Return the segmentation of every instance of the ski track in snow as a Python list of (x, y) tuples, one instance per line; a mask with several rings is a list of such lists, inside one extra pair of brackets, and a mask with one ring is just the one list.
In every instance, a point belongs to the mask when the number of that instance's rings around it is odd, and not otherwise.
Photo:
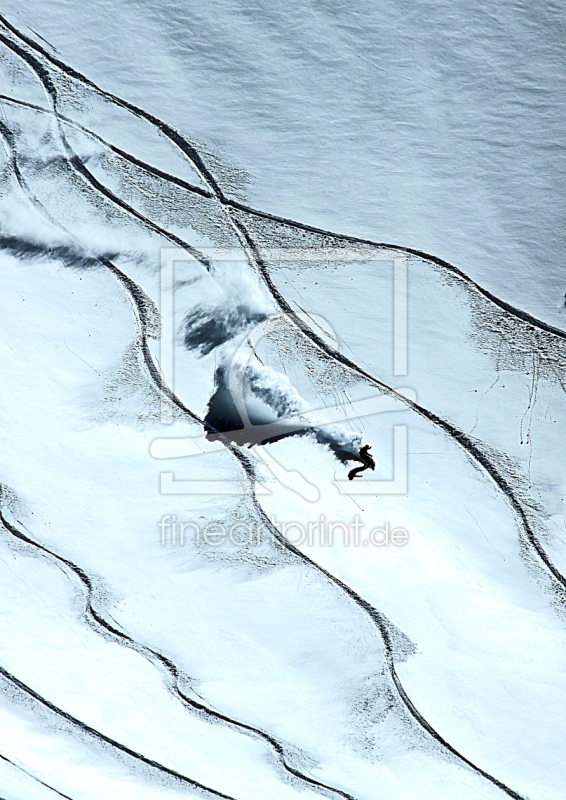
[[(262, 258), (257, 247), (244, 225), (230, 216), (229, 209), (236, 209), (293, 227), (354, 243), (389, 249), (423, 258), (459, 277), (498, 307), (537, 328), (566, 340), (566, 332), (557, 329), (502, 301), (480, 286), (457, 268), (438, 258), (414, 249), (336, 234), (258, 211), (236, 201), (226, 198), (214, 177), (207, 168), (195, 148), (169, 126), (141, 109), (101, 89), (84, 76), (51, 56), (22, 34), (17, 33), (25, 42), (39, 51), (60, 69), (95, 90), (104, 97), (122, 106), (153, 125), (186, 155), (202, 178), (210, 187), (209, 198), (215, 198), (226, 213), (241, 242), (249, 260), (260, 274), (281, 311), (318, 347), (329, 356), (388, 394), (396, 398), (443, 430), (467, 452), (477, 464), (488, 473), (513, 509), (528, 543), (561, 587), (566, 590), (566, 580), (548, 556), (529, 522), (526, 512), (509, 483), (505, 479), (491, 459), (479, 450), (469, 436), (448, 421), (401, 395), (340, 352), (332, 348), (301, 319), (273, 283), (268, 266)], [(106, 189), (86, 169), (72, 151), (60, 127), (62, 139), (73, 167), (87, 178), (88, 182), (120, 207), (137, 217), (151, 229), (163, 235), (163, 230)], [(19, 48), (18, 52), (36, 73), (53, 103), (53, 112), (60, 121), (56, 105), (57, 90), (42, 65)], [(129, 155), (128, 160), (149, 172), (193, 192), (206, 196), (202, 190), (152, 167)], [(208, 260), (188, 244), (179, 240), (174, 242), (208, 268)], [(123, 156), (125, 152), (109, 145), (118, 154)], [(0, 39), (10, 47), (10, 42), (0, 35)], [(41, 110), (36, 106), (21, 103), (35, 110)], [(4, 18), (0, 14), (0, 19), (14, 32)], [(88, 135), (95, 135), (80, 126)]]
[[(0, 522), (10, 534), (62, 564), (81, 581), (86, 597), (86, 612), (96, 624), (115, 637), (119, 643), (134, 650), (152, 662), (164, 667), (174, 680), (174, 685), (169, 689), (185, 706), (197, 713), (228, 725), (248, 735), (260, 738), (272, 748), (284, 769), (291, 775), (314, 789), (350, 800), (355, 800), (352, 795), (330, 786), (307, 775), (292, 766), (287, 760), (284, 748), (277, 739), (261, 729), (234, 719), (188, 697), (179, 687), (180, 674), (176, 665), (164, 655), (143, 645), (108, 623), (92, 604), (93, 583), (85, 571), (71, 561), (60, 556), (22, 533), (5, 518), (2, 509), (2, 490), (0, 486)], [(188, 408), (164, 382), (150, 352), (147, 334), (148, 319), (147, 308), (147, 297), (140, 287), (107, 258), (99, 257), (94, 259), (107, 268), (123, 285), (130, 299), (138, 327), (138, 341), (147, 370), (158, 389), (178, 408), (193, 421), (203, 425), (203, 420)], [(34, 204), (55, 224), (38, 200), (32, 195), (19, 170), (9, 131), (0, 121), (0, 131), (11, 148), (12, 164), (20, 185)], [(227, 449), (243, 464), (250, 483), (255, 477), (253, 466), (234, 446), (225, 442)], [(56, 708), (14, 679), (17, 685), (32, 696), (38, 698), (54, 711)], [(88, 726), (82, 726), (108, 743), (129, 751)], [(138, 754), (142, 761), (161, 769), (161, 765)], [(164, 773), (173, 774), (168, 768), (163, 767)], [(65, 229), (58, 225), (67, 235), (72, 236)], [(82, 724), (77, 720), (80, 728)]]
[(4, 761), (23, 773), (34, 781), (46, 788), (51, 792), (55, 794), (60, 797), (66, 798), (66, 800), (74, 800), (70, 796), (59, 791), (55, 788), (49, 785), (32, 774), (17, 764), (13, 761), (1, 754), (0, 755), (0, 760)]
[[(95, 624), (95, 629), (102, 629), (106, 634), (110, 634), (119, 644), (132, 649), (153, 663), (166, 670), (169, 676), (173, 678), (173, 684), (168, 687), (170, 692), (188, 709), (214, 721), (226, 724), (244, 733), (261, 739), (273, 749), (282, 765), (287, 772), (315, 789), (319, 789), (330, 795), (339, 796), (349, 800), (355, 800), (352, 795), (327, 785), (308, 776), (293, 767), (287, 762), (284, 749), (279, 741), (264, 731), (231, 718), (195, 700), (182, 691), (179, 685), (182, 676), (177, 666), (163, 654), (138, 642), (108, 622), (92, 604), (93, 581), (82, 568), (27, 536), (6, 518), (2, 509), (2, 491), (0, 487), (0, 522), (11, 535), (40, 552), (44, 556), (63, 565), (67, 572), (79, 579), (85, 596), (85, 612)], [(209, 792), (215, 796), (225, 797), (229, 796), (215, 791), (128, 748), (62, 711), (18, 680), (0, 666), (0, 673), (16, 686), (81, 729), (144, 763), (195, 787)]]
[(183, 784), (213, 797), (227, 798), (225, 800), (235, 800), (231, 796), (205, 786), (196, 781), (145, 756), (118, 742), (79, 720), (67, 712), (58, 707), (26, 685), (0, 665), (0, 675), (11, 684), (42, 705), (77, 728), (82, 732), (106, 744), (128, 756), (164, 774), (177, 780)]
[[(447, 262), (416, 250), (333, 233), (259, 211), (226, 197), (196, 149), (171, 127), (147, 112), (101, 89), (91, 81), (49, 54), (0, 16), (3, 25), (17, 38), (62, 72), (151, 124), (189, 159), (210, 191), (204, 190), (152, 166), (129, 154), (58, 112), (56, 88), (46, 67), (20, 44), (0, 34), (0, 40), (29, 65), (39, 78), (52, 105), (52, 111), (29, 103), (2, 96), (4, 100), (41, 112), (55, 115), (68, 163), (91, 187), (146, 227), (184, 249), (205, 266), (209, 267), (206, 258), (189, 244), (150, 220), (113, 193), (92, 175), (73, 151), (66, 138), (61, 123), (73, 125), (111, 149), (114, 153), (151, 174), (191, 192), (217, 201), (238, 237), (251, 263), (261, 276), (278, 306), (303, 334), (328, 356), (403, 403), (439, 428), (452, 439), (490, 476), (513, 510), (525, 539), (560, 586), (566, 588), (566, 581), (549, 558), (529, 522), (528, 516), (513, 488), (493, 463), (464, 432), (427, 409), (407, 399), (321, 339), (297, 314), (272, 281), (269, 268), (245, 225), (232, 214), (232, 210), (267, 219), (291, 227), (354, 243), (389, 249), (422, 258), (456, 275), (498, 307), (535, 327), (565, 339), (565, 333), (498, 299)], [(469, 767), (510, 796), (520, 798), (519, 794), (474, 764), (442, 738), (419, 713), (407, 695), (395, 670), (390, 634), (384, 617), (351, 588), (310, 559), (274, 530), (274, 534), (284, 546), (348, 595), (372, 620), (379, 630), (386, 648), (389, 673), (400, 698), (413, 717), (430, 736)], [(79, 578), (85, 590), (87, 611), (95, 622), (124, 644), (165, 668), (178, 683), (179, 670), (167, 657), (136, 642), (126, 634), (109, 625), (91, 603), (92, 581), (80, 568), (27, 537), (0, 514), (3, 525), (11, 534), (44, 552), (46, 557), (57, 559)], [(98, 259), (121, 282), (131, 299), (139, 326), (139, 344), (147, 370), (160, 391), (195, 422), (203, 423), (172, 391), (164, 382), (149, 350), (146, 329), (147, 323), (143, 291), (108, 258), (102, 257)], [(284, 750), (278, 741), (266, 733), (200, 705), (184, 695), (176, 685), (173, 691), (182, 703), (252, 735), (259, 736), (275, 750), (287, 770), (310, 785), (346, 798), (350, 795), (317, 782), (293, 769), (284, 761)], [(5, 677), (67, 719), (130, 755), (216, 796), (227, 797), (134, 752), (83, 724), (37, 695), (2, 668)], [(253, 463), (240, 450), (227, 443), (227, 448), (242, 466), (249, 481), (253, 502), (259, 515), (272, 527), (253, 489), (255, 478)], [(12, 165), (22, 189), (29, 189), (21, 179), (9, 130), (3, 125), (1, 130), (12, 150)]]

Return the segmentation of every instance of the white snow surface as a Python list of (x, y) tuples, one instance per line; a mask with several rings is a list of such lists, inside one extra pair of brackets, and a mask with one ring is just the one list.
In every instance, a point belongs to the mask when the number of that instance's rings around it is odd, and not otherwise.
[(560, 328), (566, 328), (564, 249), (565, 126), (564, 9), (560, 1), (541, 4), (426, 1), (286, 2), (224, 0), (189, 3), (172, 0), (94, 0), (85, 5), (74, 0), (22, 3), (4, 0), (3, 11), (22, 31), (33, 37), (32, 29), (50, 42), (67, 62), (106, 89), (155, 113), (209, 148), (219, 149), (248, 173), (251, 183), (246, 192), (251, 206), (323, 228), (422, 250), (451, 262), (499, 296)]
[[(0, 574), (0, 796), (17, 800), (176, 797), (393, 799), (562, 798), (566, 779), (564, 750), (566, 699), (566, 484), (559, 447), (566, 434), (566, 350), (562, 224), (564, 82), (560, 5), (406, 3), (200, 4), (58, 0), (22, 5), (6, 0), (1, 10), (0, 219)], [(348, 482), (362, 443), (371, 445), (376, 469)]]

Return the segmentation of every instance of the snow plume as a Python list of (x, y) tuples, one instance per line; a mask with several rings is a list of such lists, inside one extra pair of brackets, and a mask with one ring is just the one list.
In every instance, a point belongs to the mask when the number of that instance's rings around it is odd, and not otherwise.
[[(82, 249), (73, 245), (61, 244), (43, 244), (24, 237), (9, 235), (0, 235), (0, 250), (19, 258), (34, 259), (44, 257), (61, 261), (66, 266), (77, 268), (89, 268), (100, 265), (97, 258), (89, 255)], [(112, 261), (118, 254), (114, 252), (101, 254)]]
[(229, 367), (224, 364), (215, 371), (215, 390), (209, 401), (205, 423), (210, 436), (218, 433), (227, 434), (229, 439), (240, 446), (246, 444), (250, 446), (271, 443), (290, 436), (312, 436), (318, 443), (328, 447), (339, 462), (344, 463), (353, 460), (359, 460), (358, 453), (362, 443), (360, 437), (344, 430), (336, 425), (313, 427), (304, 415), (309, 408), (286, 377), (269, 367), (253, 365), (247, 366), (244, 393), (247, 414), (251, 425), (244, 424), (228, 385), (227, 375)]
[[(182, 320), (181, 333), (185, 346), (203, 358), (216, 349), (215, 388), (209, 400), (205, 421), (209, 437), (219, 434), (239, 445), (260, 445), (290, 436), (312, 435), (319, 443), (329, 447), (339, 461), (357, 460), (361, 441), (359, 437), (336, 426), (313, 427), (306, 416), (310, 408), (286, 377), (253, 357), (254, 345), (241, 349), (246, 341), (258, 342), (270, 327), (276, 330), (282, 323), (281, 315), (277, 314), (271, 298), (245, 260), (215, 262), (213, 272), (204, 279), (190, 285), (192, 305)], [(267, 320), (267, 324), (253, 333), (254, 328)], [(194, 291), (201, 292), (195, 305)]]
[(195, 350), (201, 356), (207, 355), (219, 346), (226, 344), (264, 320), (274, 313), (275, 308), (271, 299), (244, 261), (230, 261), (216, 262), (208, 280), (202, 287), (204, 295), (200, 302), (187, 313), (183, 321), (182, 330), (185, 346), (190, 350)]
[(246, 377), (251, 392), (267, 406), (273, 410), (278, 418), (299, 414), (308, 410), (307, 404), (291, 384), (287, 376), (283, 376), (267, 365), (261, 368), (248, 365)]
[(267, 314), (260, 311), (254, 311), (244, 305), (238, 305), (234, 308), (228, 309), (219, 309), (198, 307), (189, 313), (184, 319), (184, 338), (185, 346), (190, 350), (197, 350), (201, 356), (209, 354), (212, 350), (229, 341), (242, 332), (267, 318)]
[(315, 437), (316, 441), (320, 444), (329, 447), (338, 461), (343, 464), (353, 460), (359, 461), (359, 451), (362, 445), (362, 441), (359, 435), (350, 433), (335, 425), (329, 425), (322, 428), (314, 428), (306, 432)]
[(119, 260), (141, 265), (151, 262), (151, 257), (154, 247), (151, 237), (144, 234), (134, 235), (128, 232), (114, 231), (102, 225), (65, 220), (65, 226), (60, 227), (27, 203), (23, 197), (19, 196), (7, 206), (0, 203), (0, 251), (16, 258), (30, 261), (40, 259), (59, 260), (64, 266), (79, 269), (101, 268), (99, 257), (115, 262)]

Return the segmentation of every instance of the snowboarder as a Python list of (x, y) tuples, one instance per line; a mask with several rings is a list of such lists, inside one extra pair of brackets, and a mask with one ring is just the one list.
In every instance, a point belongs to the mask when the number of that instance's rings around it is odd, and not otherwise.
[(369, 445), (364, 445), (359, 452), (359, 460), (362, 461), (363, 466), (354, 468), (348, 473), (348, 479), (352, 480), (362, 472), (368, 469), (375, 470), (375, 461), (369, 451), (372, 447)]

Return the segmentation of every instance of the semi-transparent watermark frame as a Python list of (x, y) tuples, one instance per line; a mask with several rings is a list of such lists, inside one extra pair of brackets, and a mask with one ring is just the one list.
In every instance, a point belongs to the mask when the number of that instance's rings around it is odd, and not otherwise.
[[(161, 459), (201, 456), (224, 447), (226, 442), (256, 444), (253, 451), (260, 459), (276, 481), (299, 494), (307, 501), (316, 502), (320, 495), (318, 487), (300, 471), (289, 471), (280, 464), (273, 454), (273, 449), (260, 444), (285, 424), (285, 432), (304, 431), (306, 427), (320, 427), (389, 411), (407, 411), (407, 406), (402, 399), (385, 393), (376, 393), (373, 397), (286, 417), (265, 425), (254, 425), (249, 418), (244, 397), (244, 373), (258, 343), (271, 330), (288, 315), (278, 313), (261, 321), (250, 331), (233, 355), (228, 368), (228, 388), (245, 428), (216, 435), (207, 434), (191, 437), (162, 437), (155, 439), (150, 448), (151, 456)], [(403, 254), (382, 252), (370, 258), (355, 251), (318, 251), (312, 248), (278, 248), (265, 251), (264, 257), (279, 264), (333, 262), (342, 264), (346, 261), (385, 262), (392, 264), (392, 375), (397, 378), (408, 374), (408, 262)], [(163, 380), (175, 392), (175, 262), (196, 262), (191, 255), (179, 247), (161, 248), (159, 304), (162, 324), (159, 359)], [(408, 490), (408, 426), (395, 424), (392, 428), (392, 475), (390, 479), (334, 480), (339, 492), (350, 495), (406, 494)], [(246, 481), (216, 480), (189, 480), (177, 477), (170, 470), (160, 473), (160, 493), (168, 495), (239, 495), (246, 492)], [(300, 317), (334, 348), (338, 350), (338, 341), (329, 322), (318, 315), (296, 310)], [(211, 248), (203, 251), (211, 263), (248, 261), (241, 250), (224, 248)], [(161, 422), (169, 425), (175, 420), (171, 403), (161, 402)], [(417, 396), (410, 387), (395, 388), (395, 393), (415, 402)], [(268, 486), (260, 483), (256, 485), (256, 494), (272, 494)]]

